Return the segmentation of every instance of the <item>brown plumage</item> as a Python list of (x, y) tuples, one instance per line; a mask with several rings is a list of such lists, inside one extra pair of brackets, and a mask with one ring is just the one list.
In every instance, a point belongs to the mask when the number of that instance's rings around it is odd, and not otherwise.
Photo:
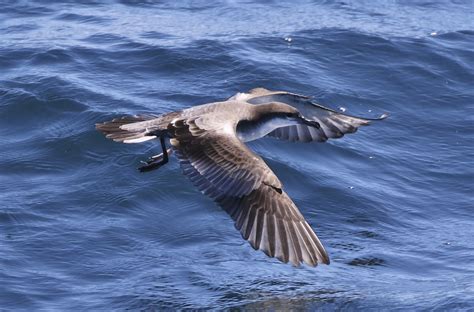
[(296, 206), (283, 189), (282, 183), (261, 158), (255, 154), (243, 143), (267, 135), (295, 141), (322, 141), (356, 131), (359, 126), (368, 124), (370, 120), (345, 115), (312, 103), (305, 97), (283, 92), (274, 92), (259, 88), (247, 94), (238, 94), (226, 101), (202, 105), (176, 112), (155, 116), (141, 116), (125, 117), (97, 125), (97, 129), (113, 140), (126, 143), (136, 143), (158, 138), (162, 141), (163, 155), (154, 156), (146, 164), (143, 171), (154, 169), (167, 162), (168, 157), (164, 138), (168, 138), (183, 171), (200, 191), (211, 198), (230, 215), (243, 238), (249, 241), (253, 248), (261, 250), (270, 257), (275, 257), (285, 263), (290, 262), (296, 266), (303, 262), (315, 267), (318, 263), (329, 264), (329, 257), (323, 246)]

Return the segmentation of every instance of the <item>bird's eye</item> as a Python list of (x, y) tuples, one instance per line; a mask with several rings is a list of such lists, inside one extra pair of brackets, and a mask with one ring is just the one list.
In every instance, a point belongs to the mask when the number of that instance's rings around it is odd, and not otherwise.
[(295, 114), (291, 113), (287, 113), (286, 116), (287, 117), (295, 117)]

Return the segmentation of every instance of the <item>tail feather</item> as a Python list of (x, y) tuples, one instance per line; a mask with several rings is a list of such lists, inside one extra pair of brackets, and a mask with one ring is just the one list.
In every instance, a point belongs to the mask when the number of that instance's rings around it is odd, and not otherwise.
[(114, 119), (111, 121), (96, 124), (96, 129), (100, 131), (108, 138), (113, 140), (117, 142), (130, 143), (138, 143), (153, 139), (157, 138), (155, 135), (151, 135), (147, 127), (136, 127), (132, 130), (123, 129), (122, 126), (129, 124), (135, 123), (139, 123), (145, 121), (157, 118), (157, 116), (143, 115), (137, 115), (133, 116), (126, 116), (119, 118)]

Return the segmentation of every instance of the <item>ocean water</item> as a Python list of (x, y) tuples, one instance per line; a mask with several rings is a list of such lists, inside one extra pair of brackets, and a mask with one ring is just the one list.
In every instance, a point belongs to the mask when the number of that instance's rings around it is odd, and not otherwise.
[[(470, 1), (178, 1), (17, 1), (0, 1), (0, 311), (39, 310), (85, 311), (187, 309), (299, 310), (474, 310), (474, 3)], [(182, 173), (175, 158), (162, 169), (141, 175), (136, 169), (140, 162), (161, 149), (154, 143), (126, 145), (109, 141), (94, 129), (94, 124), (118, 116), (145, 112), (160, 113), (223, 99), (258, 86), (313, 96), (318, 103), (353, 114), (371, 116), (389, 112), (390, 118), (340, 139), (324, 143), (296, 144), (266, 138), (250, 144), (279, 176), (288, 192), (326, 246), (333, 263), (327, 266), (293, 268), (252, 249), (240, 236), (227, 214), (195, 189)]]

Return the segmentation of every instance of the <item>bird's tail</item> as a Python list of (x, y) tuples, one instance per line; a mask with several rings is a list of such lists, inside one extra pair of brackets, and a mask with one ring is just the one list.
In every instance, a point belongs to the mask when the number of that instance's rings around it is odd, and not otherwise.
[[(135, 115), (133, 116), (126, 116), (119, 118), (114, 119), (110, 121), (96, 124), (96, 129), (103, 133), (106, 137), (113, 140), (117, 142), (130, 143), (138, 143), (150, 140), (156, 138), (156, 136), (150, 133), (150, 129), (147, 126), (148, 123), (143, 122), (157, 118), (157, 116), (143, 115)], [(124, 127), (129, 124), (130, 126)], [(134, 127), (129, 127), (132, 125)]]

